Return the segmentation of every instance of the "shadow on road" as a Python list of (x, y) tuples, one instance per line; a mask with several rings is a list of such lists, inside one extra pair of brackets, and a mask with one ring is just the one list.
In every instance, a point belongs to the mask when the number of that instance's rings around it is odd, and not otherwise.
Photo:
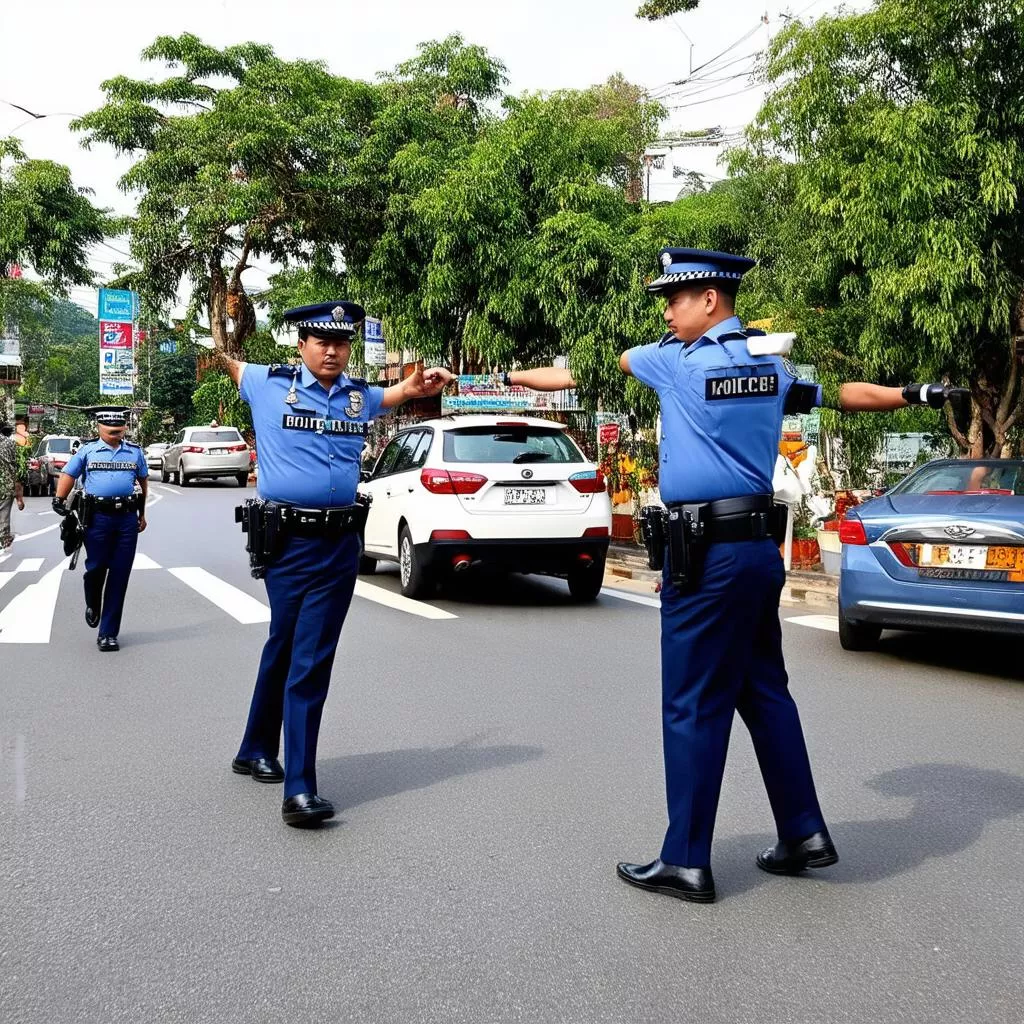
[(1002, 680), (1024, 681), (1024, 663), (1020, 656), (1020, 638), (1015, 636), (954, 631), (940, 634), (907, 632), (884, 634), (878, 648), (879, 654), (891, 656), (901, 661), (939, 667), (977, 675), (998, 677)]
[(448, 747), (424, 747), (351, 755), (323, 760), (317, 767), (318, 785), (323, 792), (330, 792), (332, 801), (339, 811), (386, 797), (431, 786), (449, 779), (497, 768), (526, 763), (543, 755), (543, 747), (524, 745), (479, 746), (474, 738)]
[[(998, 771), (945, 763), (928, 763), (897, 768), (874, 777), (866, 785), (885, 796), (915, 801), (906, 817), (832, 822), (829, 827), (841, 859), (835, 867), (807, 872), (801, 876), (838, 884), (876, 883), (911, 871), (931, 859), (951, 856), (970, 848), (980, 837), (987, 823), (1024, 814), (1024, 777)], [(715, 844), (714, 861), (718, 873), (731, 876), (723, 889), (734, 895), (773, 881), (752, 864), (757, 851), (775, 842), (774, 836), (764, 834), (728, 837)]]

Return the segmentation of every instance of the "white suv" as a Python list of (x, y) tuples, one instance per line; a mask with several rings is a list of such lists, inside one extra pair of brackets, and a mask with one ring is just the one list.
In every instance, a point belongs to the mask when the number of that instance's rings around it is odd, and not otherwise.
[(574, 598), (591, 601), (600, 591), (610, 537), (611, 509), (604, 475), (585, 457), (560, 423), (514, 415), (455, 416), (427, 421), (401, 430), (385, 447), (372, 471), (365, 474), (359, 490), (373, 497), (366, 526), (361, 572), (374, 572), (378, 559), (399, 562), (402, 594), (411, 597), (426, 597), (443, 575), (482, 564), (520, 573), (539, 573), (565, 577)]

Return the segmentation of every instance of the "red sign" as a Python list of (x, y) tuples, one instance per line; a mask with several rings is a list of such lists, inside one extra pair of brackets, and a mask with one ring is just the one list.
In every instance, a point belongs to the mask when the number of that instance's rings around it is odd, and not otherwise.
[(620, 427), (618, 423), (612, 422), (598, 425), (598, 441), (599, 445), (609, 445), (618, 442), (620, 435)]
[(22, 268), (16, 263), (10, 265), (8, 269), (8, 279), (18, 279), (22, 278)]
[(110, 321), (100, 321), (100, 349), (131, 349), (133, 345), (133, 325), (129, 323), (122, 323)]

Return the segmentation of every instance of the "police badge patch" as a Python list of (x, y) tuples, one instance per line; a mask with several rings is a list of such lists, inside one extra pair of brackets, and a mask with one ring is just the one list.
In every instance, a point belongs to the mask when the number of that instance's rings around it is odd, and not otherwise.
[(782, 362), (786, 372), (796, 379), (799, 379), (799, 372), (794, 363), (787, 358), (783, 357)]
[(345, 414), (351, 418), (358, 418), (361, 414), (364, 408), (364, 397), (362, 392), (356, 390), (349, 393), (349, 404), (344, 410)]

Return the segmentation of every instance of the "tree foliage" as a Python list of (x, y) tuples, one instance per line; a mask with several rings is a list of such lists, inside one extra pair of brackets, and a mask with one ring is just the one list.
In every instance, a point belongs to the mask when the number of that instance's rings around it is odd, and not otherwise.
[(869, 12), (820, 18), (813, 26), (791, 24), (774, 40), (765, 70), (774, 87), (750, 134), (751, 147), (736, 169), (770, 171), (788, 181), (792, 199), (784, 229), (802, 244), (775, 247), (786, 262), (786, 273), (775, 276), (784, 305), (803, 310), (802, 327), (819, 350), (870, 376), (894, 381), (945, 376), (971, 385), (974, 414), (965, 433), (949, 423), (962, 451), (975, 456), (1005, 454), (1022, 408), (1017, 343), (1024, 340), (1024, 217), (1019, 190), (1024, 170), (1024, 68), (1007, 57), (1024, 43), (1024, 1), (878, 0)]
[(652, 21), (664, 19), (680, 13), (695, 9), (699, 5), (699, 0), (646, 0), (637, 11), (636, 17)]
[(86, 190), (75, 187), (68, 167), (51, 161), (28, 159), (16, 139), (0, 139), (0, 276), (7, 279), (10, 268), (15, 265), (29, 267), (52, 288), (62, 291), (71, 285), (88, 285), (94, 279), (88, 263), (88, 247), (101, 240), (115, 225), (106, 212), (93, 206)]
[(205, 309), (215, 344), (236, 357), (256, 328), (255, 310), (241, 279), (252, 260), (261, 258), (282, 263), (305, 259), (310, 245), (329, 243), (343, 234), (354, 213), (340, 201), (348, 163), (360, 153), (363, 129), (372, 112), (373, 87), (331, 75), (320, 62), (280, 60), (268, 46), (248, 43), (217, 49), (188, 34), (159, 38), (142, 54), (147, 60), (164, 62), (174, 74), (158, 82), (119, 77), (105, 82), (106, 105), (71, 124), (85, 133), (84, 144), (107, 143), (137, 159), (120, 183), (123, 190), (137, 195), (137, 213), (130, 226), (131, 254), (139, 269), (124, 268), (122, 283), (135, 286), (154, 307), (173, 302), (183, 280), (191, 287), (196, 303)]

